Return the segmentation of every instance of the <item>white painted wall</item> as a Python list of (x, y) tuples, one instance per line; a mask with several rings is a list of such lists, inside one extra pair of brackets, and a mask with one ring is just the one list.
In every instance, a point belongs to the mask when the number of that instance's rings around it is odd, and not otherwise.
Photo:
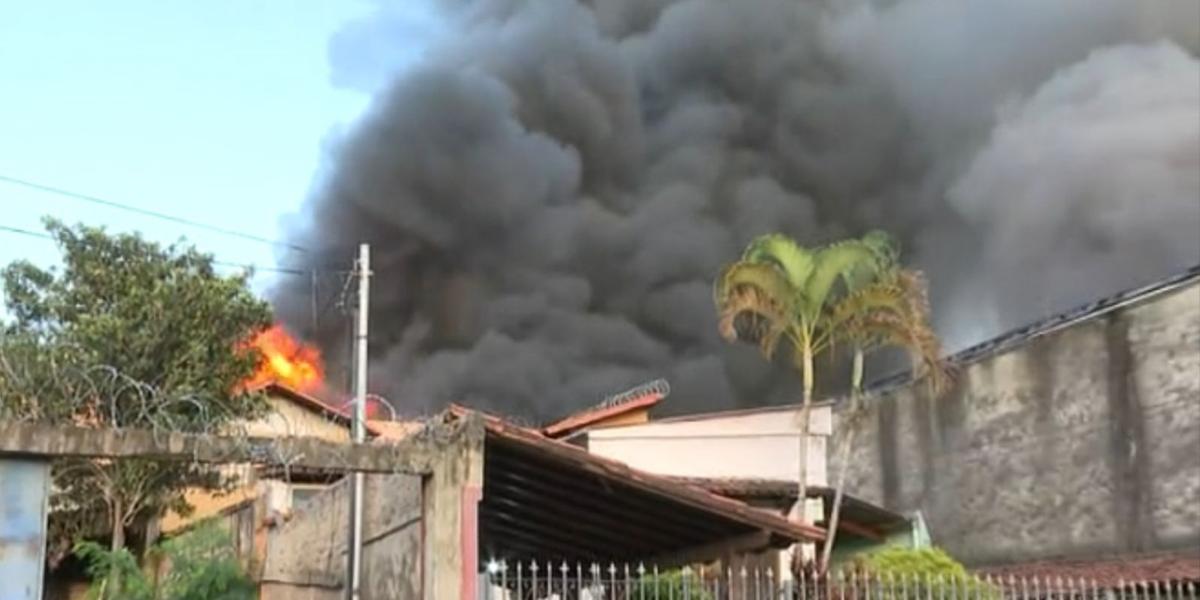
[[(621, 461), (644, 471), (674, 476), (755, 478), (797, 481), (799, 472), (798, 461), (800, 437), (799, 410), (796, 406), (715, 413), (654, 421), (644, 424), (622, 426), (589, 432), (588, 443), (592, 453)], [(809, 485), (827, 485), (826, 454), (827, 441), (831, 431), (831, 411), (828, 405), (813, 406), (810, 416), (810, 437), (807, 461)]]

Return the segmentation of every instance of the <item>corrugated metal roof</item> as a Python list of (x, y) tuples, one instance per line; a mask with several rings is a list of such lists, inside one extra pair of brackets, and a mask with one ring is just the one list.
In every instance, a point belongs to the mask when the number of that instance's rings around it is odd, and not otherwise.
[[(824, 539), (824, 531), (818, 527), (800, 524), (686, 483), (634, 469), (621, 462), (595, 455), (577, 446), (547, 437), (538, 431), (512, 424), (497, 417), (483, 415), (487, 434), (485, 445), (484, 492), (480, 510), (483, 551), (508, 558), (553, 556), (569, 560), (634, 560), (649, 559), (749, 533), (765, 532), (774, 545), (785, 546), (798, 541)], [(474, 411), (455, 405), (450, 410), (450, 417), (461, 417)]]

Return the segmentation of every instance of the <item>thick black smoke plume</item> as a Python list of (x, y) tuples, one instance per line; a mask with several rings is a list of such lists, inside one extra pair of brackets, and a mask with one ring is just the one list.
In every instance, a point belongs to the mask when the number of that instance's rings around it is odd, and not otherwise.
[[(717, 337), (710, 280), (755, 235), (780, 230), (810, 245), (880, 227), (900, 237), (909, 260), (929, 275), (938, 327), (952, 349), (1091, 298), (1156, 278), (1200, 261), (1200, 7), (1194, 0), (900, 0), (891, 2), (792, 0), (480, 0), (444, 7), (448, 30), (417, 64), (383, 87), (365, 119), (337, 143), (294, 238), (318, 251), (313, 264), (348, 261), (357, 242), (373, 244), (372, 381), (402, 413), (427, 411), (453, 400), (537, 418), (560, 414), (637, 383), (663, 376), (674, 386), (673, 410), (688, 411), (787, 401), (795, 398), (790, 373), (764, 364), (752, 349), (727, 345)], [(370, 80), (362, 48), (396, 49), (403, 27), (389, 26), (385, 8), (370, 23), (355, 24), (334, 40), (334, 76), (352, 84)], [(275, 303), (287, 320), (325, 344), (332, 359), (346, 356), (344, 321), (328, 319), (313, 332), (308, 281), (278, 288)]]

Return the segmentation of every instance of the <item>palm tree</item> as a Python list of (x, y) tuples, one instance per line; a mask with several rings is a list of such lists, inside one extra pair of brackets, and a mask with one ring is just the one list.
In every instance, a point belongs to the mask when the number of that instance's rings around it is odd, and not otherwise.
[(926, 282), (919, 272), (903, 269), (893, 260), (870, 279), (852, 281), (849, 293), (831, 307), (830, 326), (839, 332), (839, 338), (847, 341), (853, 349), (850, 394), (850, 404), (843, 420), (846, 432), (842, 437), (838, 451), (840, 469), (835, 487), (835, 495), (820, 563), (820, 569), (827, 569), (836, 536), (847, 473), (849, 469), (849, 452), (853, 445), (862, 413), (861, 404), (865, 353), (885, 347), (897, 347), (907, 350), (913, 363), (914, 378), (923, 378), (934, 396), (941, 392), (948, 379), (948, 372), (942, 360), (940, 340), (930, 325)]
[(802, 506), (806, 498), (808, 433), (815, 380), (814, 357), (834, 343), (843, 330), (833, 308), (845, 301), (862, 296), (861, 292), (882, 273), (888, 272), (896, 262), (896, 251), (889, 236), (881, 232), (872, 232), (860, 238), (841, 241), (808, 250), (782, 234), (771, 234), (758, 237), (747, 246), (740, 260), (726, 266), (717, 279), (714, 292), (721, 334), (729, 341), (742, 340), (756, 343), (769, 360), (782, 340), (791, 345), (791, 358), (801, 375), (803, 393), (800, 416), (801, 442), (799, 446), (798, 498), (793, 517), (803, 522)]

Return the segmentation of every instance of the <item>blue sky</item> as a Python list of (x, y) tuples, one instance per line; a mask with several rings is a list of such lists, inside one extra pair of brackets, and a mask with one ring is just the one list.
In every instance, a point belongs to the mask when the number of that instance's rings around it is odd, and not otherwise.
[[(203, 1), (117, 0), (110, 2), (46, 0), (0, 0), (0, 175), (24, 179), (273, 239), (282, 239), (289, 220), (295, 220), (322, 159), (322, 143), (335, 129), (349, 126), (368, 104), (371, 90), (387, 78), (380, 76), (366, 82), (354, 73), (394, 71), (416, 57), (425, 40), (420, 31), (432, 17), (415, 2), (207, 0)], [(224, 261), (273, 266), (282, 249), (0, 182), (0, 225), (40, 231), (42, 215), (137, 232), (166, 243), (183, 237)], [(0, 265), (22, 257), (44, 265), (53, 265), (57, 251), (49, 241), (0, 231)], [(256, 291), (266, 291), (275, 275), (261, 272), (254, 281)], [(375, 26), (375, 22), (404, 24), (407, 28)]]

